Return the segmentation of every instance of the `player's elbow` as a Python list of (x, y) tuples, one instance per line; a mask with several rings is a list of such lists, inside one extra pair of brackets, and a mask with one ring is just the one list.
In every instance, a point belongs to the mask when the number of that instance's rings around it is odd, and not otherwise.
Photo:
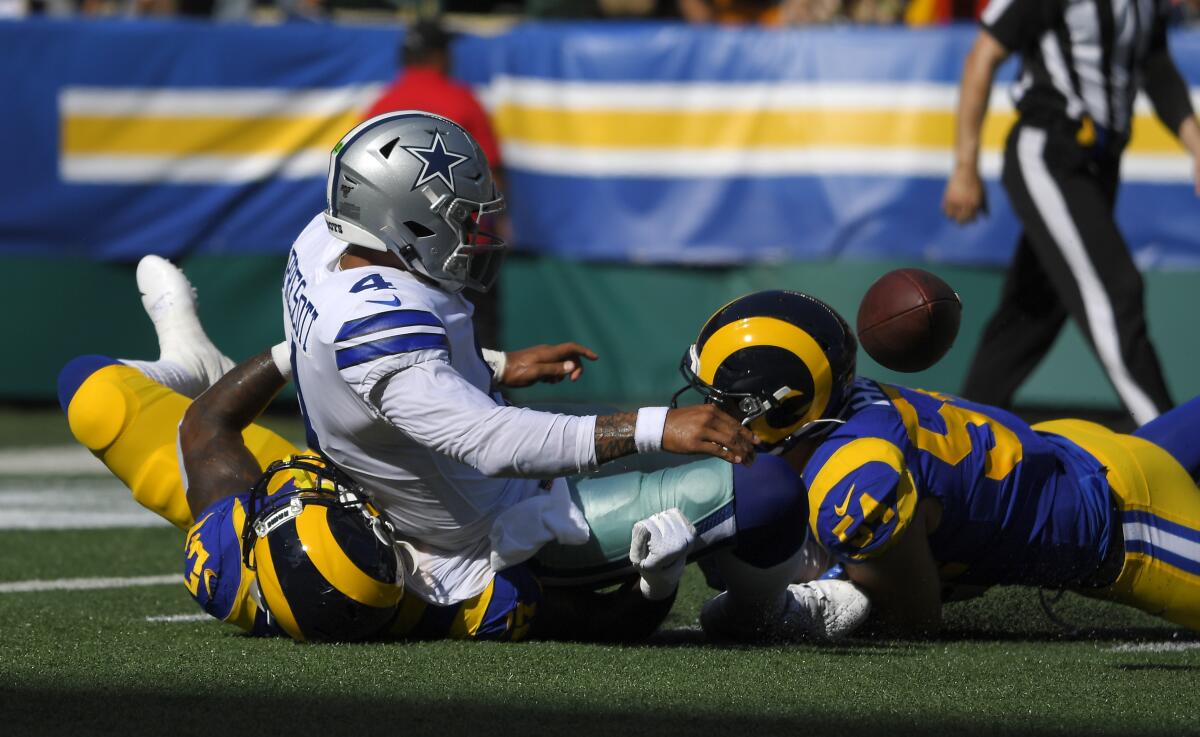
[[(968, 77), (985, 75), (989, 84), (996, 69), (1010, 54), (1009, 50), (1002, 45), (995, 37), (985, 30), (980, 30), (968, 54), (964, 65), (967, 73), (964, 77), (964, 83)], [(971, 71), (977, 73), (972, 75)]]

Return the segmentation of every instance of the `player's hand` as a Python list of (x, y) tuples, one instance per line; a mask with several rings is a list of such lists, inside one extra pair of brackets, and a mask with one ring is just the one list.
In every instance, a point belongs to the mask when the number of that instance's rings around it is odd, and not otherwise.
[(697, 536), (694, 527), (679, 508), (670, 508), (638, 522), (633, 526), (629, 558), (641, 577), (640, 589), (644, 597), (651, 600), (661, 600), (669, 596), (677, 589), (687, 563), (687, 555)]
[(987, 214), (986, 194), (977, 167), (973, 166), (956, 166), (948, 181), (942, 203), (942, 210), (948, 218), (961, 225), (973, 222), (981, 212)]
[(753, 433), (711, 403), (668, 410), (663, 434), (662, 449), (670, 453), (711, 455), (735, 464), (749, 465), (754, 461), (756, 439)]
[(1195, 194), (1200, 198), (1200, 154), (1193, 156), (1193, 171)]
[(526, 387), (538, 382), (556, 383), (568, 377), (573, 382), (579, 379), (584, 369), (582, 359), (597, 360), (598, 356), (594, 351), (577, 343), (570, 342), (554, 345), (540, 345), (507, 353), (507, 360), (504, 371), (499, 383), (504, 386), (513, 388)]

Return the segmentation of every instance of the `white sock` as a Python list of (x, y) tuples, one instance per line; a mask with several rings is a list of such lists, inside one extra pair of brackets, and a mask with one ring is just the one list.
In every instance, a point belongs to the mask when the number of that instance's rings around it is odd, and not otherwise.
[[(193, 398), (208, 388), (233, 366), (233, 362), (221, 353), (206, 334), (196, 313), (194, 290), (181, 271), (168, 261), (156, 256), (145, 256), (138, 265), (137, 280), (144, 307), (153, 324), (160, 347), (160, 366), (136, 366), (157, 381)], [(158, 378), (162, 375), (167, 381)]]
[(152, 380), (193, 399), (208, 388), (208, 383), (205, 378), (196, 375), (177, 362), (165, 359), (161, 359), (157, 361), (144, 361), (128, 359), (118, 359), (122, 363), (138, 370)]
[(714, 561), (728, 592), (727, 610), (731, 615), (770, 622), (784, 611), (788, 595), (787, 586), (793, 582), (803, 559), (801, 551), (781, 563), (769, 568), (760, 568), (742, 561), (731, 551), (725, 550), (714, 554)]

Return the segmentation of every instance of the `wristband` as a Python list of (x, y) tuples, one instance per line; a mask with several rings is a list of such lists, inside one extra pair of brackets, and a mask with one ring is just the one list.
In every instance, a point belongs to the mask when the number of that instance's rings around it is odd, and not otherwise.
[(494, 382), (498, 383), (502, 380), (507, 364), (507, 354), (503, 351), (481, 348), (480, 352), (484, 361), (490, 368)]
[(662, 450), (662, 440), (669, 407), (644, 407), (638, 410), (634, 434), (636, 448), (639, 453), (647, 453)]
[(289, 343), (285, 341), (272, 347), (271, 352), (271, 356), (277, 369), (286, 381), (291, 381), (292, 375), (291, 353)]

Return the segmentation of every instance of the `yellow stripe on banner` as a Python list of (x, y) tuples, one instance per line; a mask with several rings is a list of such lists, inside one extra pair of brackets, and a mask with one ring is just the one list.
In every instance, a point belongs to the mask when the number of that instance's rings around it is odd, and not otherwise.
[[(954, 114), (952, 110), (877, 109), (715, 110), (687, 111), (665, 110), (578, 110), (534, 107), (505, 104), (496, 109), (493, 116), (500, 138), (542, 145), (590, 148), (718, 149), (853, 147), (950, 149), (954, 142)], [(1131, 151), (1169, 153), (1182, 151), (1174, 137), (1152, 116), (1144, 115), (1136, 119)], [(1002, 150), (1007, 133), (1017, 117), (1012, 111), (988, 114), (981, 136), (983, 149)]]
[(311, 561), (321, 575), (343, 594), (364, 605), (381, 608), (395, 606), (399, 601), (402, 594), (402, 587), (389, 582), (382, 582), (362, 571), (346, 554), (332, 534), (328, 521), (328, 511), (326, 507), (309, 504), (296, 520), (297, 533)]
[(310, 148), (331, 149), (346, 132), (360, 121), (361, 115), (356, 109), (330, 115), (263, 117), (162, 117), (79, 115), (65, 117), (62, 122), (61, 147), (64, 154), (95, 154), (178, 155), (201, 154), (227, 155), (272, 153), (287, 154)]
[(475, 597), (462, 603), (454, 618), (448, 636), (453, 639), (467, 639), (475, 636), (481, 626), (490, 604), (494, 592), (495, 580), (493, 579), (482, 593)]
[[(492, 115), (502, 140), (581, 149), (740, 150), (795, 148), (841, 148), (950, 150), (954, 137), (953, 110), (899, 108), (891, 110), (839, 108), (691, 110), (585, 110), (503, 104)], [(63, 156), (191, 156), (288, 155), (307, 150), (327, 151), (360, 121), (360, 111), (350, 109), (341, 113), (287, 116), (163, 116), (68, 114), (62, 119), (61, 148)], [(1137, 116), (1130, 151), (1140, 153), (1177, 154), (1182, 150), (1176, 140), (1152, 115)], [(1000, 150), (1016, 116), (1012, 111), (988, 114), (981, 135), (984, 150)]]

